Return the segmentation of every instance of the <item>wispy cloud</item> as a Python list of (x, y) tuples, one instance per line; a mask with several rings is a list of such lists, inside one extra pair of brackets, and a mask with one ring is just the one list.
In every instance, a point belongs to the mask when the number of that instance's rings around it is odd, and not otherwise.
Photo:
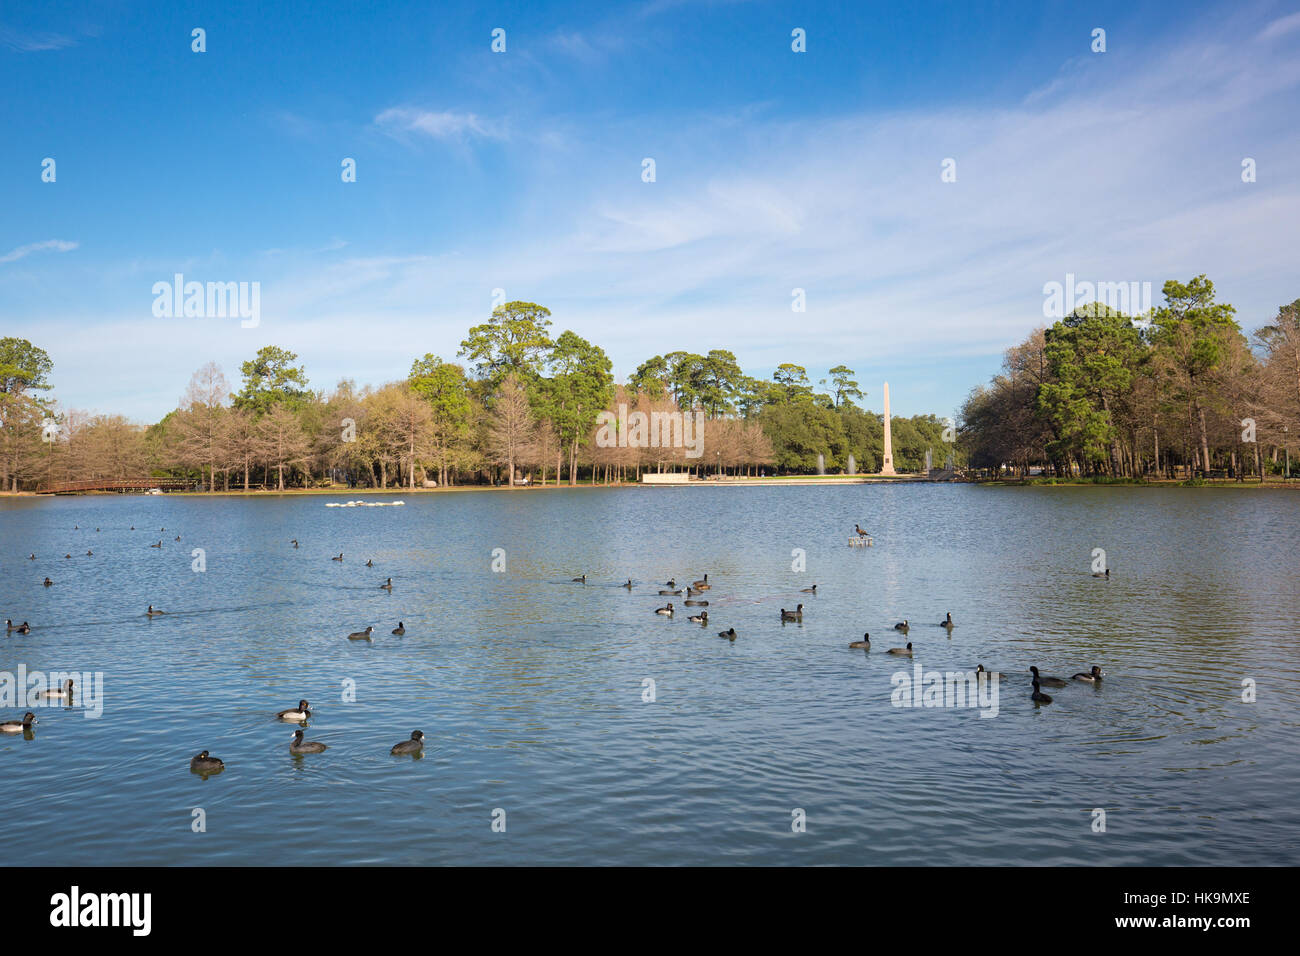
[(8, 263), (22, 259), (34, 253), (46, 251), (66, 252), (77, 249), (80, 243), (69, 241), (53, 239), (29, 244), (17, 247), (4, 255), (0, 255), (0, 263)]
[(42, 31), (23, 31), (0, 23), (0, 45), (22, 52), (39, 52), (63, 49), (74, 45), (78, 42), (75, 37), (57, 33)]
[(471, 112), (435, 111), (406, 107), (393, 107), (383, 111), (375, 117), (375, 125), (386, 132), (416, 134), (442, 140), (462, 140), (473, 137), (496, 139), (504, 139), (506, 134), (502, 124), (484, 119)]
[(1300, 11), (1280, 18), (1269, 23), (1259, 34), (1260, 39), (1271, 40), (1300, 30)]

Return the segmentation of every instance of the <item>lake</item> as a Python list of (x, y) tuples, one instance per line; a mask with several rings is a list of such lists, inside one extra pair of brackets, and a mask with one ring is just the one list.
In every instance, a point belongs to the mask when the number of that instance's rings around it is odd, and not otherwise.
[[(0, 638), (0, 671), (101, 673), (103, 708), (40, 706), (32, 735), (0, 734), (0, 832), (8, 859), (43, 865), (172, 864), (900, 864), (1295, 865), (1300, 859), (1297, 618), (1300, 613), (1300, 498), (1287, 491), (1160, 487), (988, 487), (934, 483), (821, 487), (677, 487), (371, 495), (365, 501), (406, 501), (402, 507), (326, 508), (356, 496), (0, 498), (0, 612), (34, 629)], [(894, 688), (915, 671), (967, 672), (979, 664), (1002, 673), (996, 708), (896, 706)], [(688, 583), (709, 573), (709, 626), (688, 623), (681, 597), (659, 597), (661, 582)], [(291, 756), (292, 726), (273, 717), (303, 697), (314, 707), (306, 737), (329, 745), (324, 754)], [(1104, 681), (1049, 689), (1050, 705), (1030, 700), (1029, 665), (1065, 678), (1099, 664)], [(422, 758), (390, 756), (389, 748), (418, 728), (428, 736)], [(189, 758), (207, 748), (227, 766), (207, 779), (189, 771)], [(874, 534), (874, 548), (848, 547), (855, 521)], [(1104, 549), (1111, 580), (1093, 578), (1094, 548)], [(803, 621), (782, 624), (779, 611), (803, 602)], [(20, 718), (25, 706), (7, 700), (0, 721)], [(912, 641), (912, 661), (884, 652)], [(680, 610), (672, 619), (652, 613), (669, 600)], [(346, 640), (373, 624), (373, 643)], [(848, 649), (869, 630), (871, 652)]]

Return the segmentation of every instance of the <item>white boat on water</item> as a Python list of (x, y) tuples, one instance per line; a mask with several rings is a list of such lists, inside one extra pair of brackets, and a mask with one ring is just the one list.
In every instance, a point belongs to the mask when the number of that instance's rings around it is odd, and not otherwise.
[(326, 502), (325, 507), (359, 507), (357, 506), (367, 507), (403, 506), (406, 503), (402, 500), (398, 500), (389, 502), (368, 502), (359, 500), (344, 502)]

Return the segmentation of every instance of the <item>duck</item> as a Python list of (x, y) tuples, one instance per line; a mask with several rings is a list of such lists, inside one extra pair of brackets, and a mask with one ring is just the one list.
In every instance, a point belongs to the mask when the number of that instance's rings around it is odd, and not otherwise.
[(579, 577), (571, 579), (572, 583), (586, 583), (586, 577), (585, 573)]
[(665, 607), (656, 609), (655, 614), (671, 616), (674, 612), (673, 605), (670, 601)]
[(312, 715), (307, 699), (302, 699), (296, 708), (292, 708), (280, 711), (276, 715), (277, 719), (293, 722), (297, 722), (309, 719)]
[(706, 572), (702, 579), (693, 582), (692, 587), (699, 591), (707, 590), (711, 588), (711, 585), (708, 581), (708, 575)]
[(661, 596), (673, 596), (682, 594), (682, 589), (660, 589), (657, 593)]
[(954, 627), (954, 623), (950, 612), (946, 612), (946, 616), (943, 621), (939, 622), (939, 626), (950, 629)]
[(69, 553), (65, 553), (65, 559), (71, 559), (71, 554)]
[(43, 582), (43, 587), (51, 587), (53, 584), (52, 580), (47, 576)]
[(670, 578), (669, 582), (665, 582), (665, 587), (672, 588), (676, 588), (675, 578)]
[(298, 754), (319, 753), (324, 751), (328, 748), (325, 744), (315, 741), (308, 741), (304, 740), (304, 731), (300, 729), (295, 732), (289, 747), (291, 754)]
[(29, 560), (35, 560), (36, 558), (35, 554), (30, 552), (29, 556)]
[(697, 615), (692, 615), (688, 617), (688, 621), (701, 624), (702, 625), (707, 625), (708, 619), (708, 614), (707, 610)]
[(180, 535), (176, 535), (174, 539), (175, 541), (179, 541), (181, 540), (181, 536)]
[(340, 552), (339, 556), (332, 557), (331, 560), (334, 561), (342, 562), (344, 557), (343, 552)]
[(292, 544), (295, 549), (299, 548), (299, 543), (297, 539), (291, 539)]
[(158, 542), (148, 547), (162, 549), (162, 543), (160, 539)]
[(6, 619), (5, 625), (6, 627), (6, 633), (10, 633), (17, 631), (22, 632), (21, 628), (26, 625), (15, 625), (11, 619)]
[(816, 594), (818, 586), (815, 584), (810, 587), (801, 589), (800, 593), (807, 593)]
[(348, 640), (371, 640), (371, 635), (374, 629), (373, 626), (368, 626), (364, 631), (354, 632), (348, 635)]
[(1108, 580), (1110, 576), (1110, 569), (1108, 568), (1103, 572), (1095, 572), (1091, 574), (1095, 578), (1103, 578)]
[(37, 696), (44, 699), (69, 699), (73, 696), (74, 681), (69, 677), (60, 688), (49, 690), (43, 690), (38, 692)]
[(718, 633), (718, 637), (727, 639), (734, 641), (736, 637), (736, 633), (734, 627), (731, 627), (724, 631)]
[(379, 585), (378, 588), (386, 590), (391, 592), (393, 588), (391, 577), (389, 577), (384, 584)]
[(1089, 672), (1082, 672), (1072, 675), (1072, 680), (1093, 683), (1099, 683), (1102, 681), (1103, 673), (1099, 667), (1094, 665)]
[(15, 633), (24, 634), (29, 634), (31, 629), (28, 622), (24, 621), (21, 625), (15, 626), (13, 629)]
[(852, 649), (857, 649), (870, 650), (870, 645), (869, 632), (863, 634), (863, 639), (859, 641), (851, 642), (849, 646)]
[(28, 711), (21, 720), (13, 720), (0, 722), (0, 732), (7, 733), (17, 733), (29, 731), (34, 724), (38, 722), (33, 712)]
[(803, 605), (800, 603), (794, 611), (788, 611), (782, 607), (780, 614), (782, 621), (801, 621)]
[(372, 559), (368, 559), (365, 565), (367, 568), (371, 568), (375, 565), (373, 565), (373, 561)]
[(909, 623), (907, 619), (894, 625), (894, 630), (904, 633), (909, 632)]
[(93, 556), (93, 551), (88, 549), (86, 553), (86, 556)]
[(391, 631), (391, 634), (398, 636), (403, 636), (405, 633), (404, 623), (400, 620), (398, 626)]
[(976, 669), (977, 681), (978, 681), (980, 675), (985, 675), (988, 679), (995, 680), (1001, 680), (1001, 674), (995, 672), (991, 672), (984, 668), (982, 664), (978, 664)]
[(860, 527), (856, 522), (855, 524), (855, 533), (860, 537), (868, 537), (870, 536), (868, 532)]
[(905, 648), (890, 648), (887, 653), (893, 655), (911, 657), (913, 656), (913, 646), (910, 641)]
[(621, 586), (625, 588), (631, 590), (633, 586), (632, 580), (629, 578), (626, 583)]
[(689, 607), (705, 607), (709, 606), (709, 600), (694, 600), (688, 599), (683, 603)]
[(1051, 687), (1063, 687), (1067, 686), (1067, 682), (1059, 678), (1050, 676), (1046, 677), (1041, 676), (1036, 666), (1031, 666), (1030, 670), (1034, 675), (1033, 679), (1036, 684), (1040, 683), (1044, 686)]
[(411, 733), (410, 738), (395, 745), (391, 748), (390, 753), (394, 755), (409, 754), (417, 754), (423, 751), (424, 745), (424, 735), (422, 731), (416, 730)]
[(702, 589), (698, 589), (688, 585), (684, 592), (689, 596), (697, 595), (703, 593)]
[(204, 750), (191, 759), (190, 766), (192, 771), (203, 773), (210, 773), (217, 772), (225, 768), (223, 761), (218, 758), (210, 756), (209, 751)]
[(1032, 683), (1033, 689), (1031, 696), (1031, 700), (1040, 703), (1051, 703), (1054, 698), (1041, 692), (1039, 679), (1035, 678)]
[(161, 610), (155, 609), (153, 605), (149, 605), (145, 614), (149, 617), (164, 615), (166, 612)]

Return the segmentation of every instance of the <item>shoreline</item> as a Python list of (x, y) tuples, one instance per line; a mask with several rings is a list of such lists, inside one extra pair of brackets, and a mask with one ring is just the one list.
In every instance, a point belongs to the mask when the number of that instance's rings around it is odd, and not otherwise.
[[(1181, 479), (1165, 479), (1142, 481), (1095, 482), (1086, 480), (990, 479), (931, 479), (916, 475), (828, 476), (779, 476), (694, 480), (686, 482), (618, 482), (609, 484), (586, 482), (521, 486), (459, 485), (431, 488), (295, 488), (275, 490), (166, 491), (163, 496), (198, 497), (381, 496), (420, 495), (483, 492), (525, 492), (571, 490), (609, 490), (643, 488), (830, 486), (859, 485), (919, 484), (975, 485), (983, 487), (1064, 487), (1125, 488), (1158, 487), (1266, 489), (1275, 490), (1300, 489), (1300, 478), (1238, 481), (1230, 479), (1215, 479), (1191, 486)], [(13, 492), (0, 490), (0, 499), (125, 496), (130, 497), (156, 497), (137, 492), (89, 491), (55, 494), (31, 491)]]

